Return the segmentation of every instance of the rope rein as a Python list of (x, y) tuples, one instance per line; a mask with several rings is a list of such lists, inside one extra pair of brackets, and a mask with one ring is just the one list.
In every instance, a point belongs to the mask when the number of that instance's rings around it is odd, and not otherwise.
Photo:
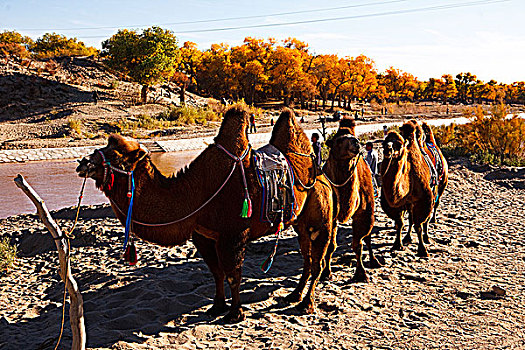
[[(126, 226), (131, 225), (131, 223), (149, 227), (160, 227), (175, 224), (185, 220), (197, 213), (213, 200), (221, 191), (229, 181), (238, 165), (240, 166), (245, 195), (245, 201), (243, 205), (243, 210), (241, 216), (244, 218), (250, 217), (252, 212), (251, 207), (251, 200), (249, 196), (247, 183), (243, 165), (242, 162), (246, 157), (251, 149), (251, 145), (250, 144), (240, 157), (235, 156), (219, 144), (214, 144), (235, 161), (228, 175), (216, 192), (200, 206), (190, 213), (183, 217), (166, 223), (148, 223), (139, 221), (131, 218), (131, 212), (130, 208), (133, 203), (131, 199), (133, 199), (134, 185), (133, 171), (127, 171), (114, 167), (108, 162), (106, 160), (103, 154), (100, 150), (96, 151), (101, 154), (104, 161), (104, 166), (112, 170), (129, 177), (128, 186), (128, 197), (130, 198), (130, 204), (128, 207), (128, 215), (119, 207), (115, 201), (108, 197), (111, 204), (113, 206), (118, 210), (120, 214), (126, 217)], [(127, 242), (127, 236), (125, 239), (125, 246)], [(145, 157), (143, 156), (139, 161)]]
[(337, 184), (331, 180), (321, 167), (321, 170), (323, 174), (327, 179), (329, 183), (333, 186), (337, 188), (343, 187), (348, 184), (351, 179), (353, 176), (359, 162), (360, 158), (362, 158), (362, 154), (360, 153), (359, 153), (356, 160), (353, 165), (350, 171), (349, 170), (350, 174), (349, 177), (342, 183), (341, 184)]
[[(314, 180), (312, 184), (310, 185), (305, 185), (298, 176), (295, 176), (296, 179), (300, 186), (304, 188), (305, 190), (309, 190), (313, 188), (315, 185), (317, 181), (317, 168), (315, 160), (315, 155), (312, 153), (309, 154), (296, 152), (294, 151), (290, 151), (287, 153), (293, 154), (298, 156), (307, 157), (311, 158), (312, 162), (313, 163), (316, 170), (316, 174), (314, 176)], [(289, 167), (293, 170), (293, 168), (290, 162), (286, 156), (285, 157), (285, 158), (288, 163)]]

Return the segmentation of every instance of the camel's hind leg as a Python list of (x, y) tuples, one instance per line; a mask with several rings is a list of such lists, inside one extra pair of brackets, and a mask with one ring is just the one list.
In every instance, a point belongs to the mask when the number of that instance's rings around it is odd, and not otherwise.
[(430, 244), (430, 242), (428, 232), (429, 220), (428, 220), (422, 225), (423, 227), (423, 242), (426, 244)]
[(423, 237), (423, 228), (422, 224), (415, 224), (414, 227), (417, 233), (418, 239), (418, 251), (417, 256), (420, 257), (428, 257), (429, 255), (427, 249), (426, 249)]
[(408, 227), (407, 232), (405, 236), (402, 241), (403, 245), (407, 245), (411, 243), (412, 243), (412, 238), (411, 233), (413, 225), (413, 216), (411, 211), (409, 209), (408, 214)]
[(198, 251), (209, 268), (214, 277), (216, 289), (213, 306), (205, 312), (213, 316), (217, 316), (227, 311), (227, 305), (225, 299), (224, 281), (225, 277), (224, 271), (220, 268), (216, 250), (216, 242), (201, 235), (193, 232), (192, 240)]
[(303, 257), (303, 269), (301, 277), (299, 282), (297, 286), (294, 291), (284, 298), (286, 302), (298, 302), (302, 300), (303, 291), (307, 283), (310, 276), (311, 270), (311, 243), (309, 235), (299, 229), (299, 227), (295, 227), (295, 229), (298, 233), (298, 238), (300, 246), (300, 250)]
[(221, 235), (217, 244), (217, 253), (220, 265), (224, 272), (231, 291), (231, 305), (228, 314), (224, 316), (223, 321), (226, 323), (234, 323), (242, 321), (246, 318), (242, 308), (240, 298), (240, 289), (242, 274), (242, 265), (244, 260), (245, 254), (246, 243), (248, 235), (248, 229), (240, 234), (236, 233), (229, 235)]

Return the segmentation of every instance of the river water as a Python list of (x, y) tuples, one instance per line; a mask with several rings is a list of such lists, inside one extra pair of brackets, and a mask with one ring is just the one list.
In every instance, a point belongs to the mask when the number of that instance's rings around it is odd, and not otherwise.
[[(34, 205), (16, 185), (13, 180), (18, 174), (22, 174), (26, 180), (37, 192), (45, 202), (49, 210), (53, 210), (76, 205), (83, 179), (78, 177), (75, 171), (78, 164), (75, 160), (65, 160), (61, 161), (45, 161), (21, 163), (0, 163), (0, 218), (26, 213), (32, 213), (36, 212)], [(152, 160), (162, 173), (167, 175), (176, 171), (192, 161), (201, 151), (185, 151), (173, 153), (152, 153)], [(93, 180), (88, 179), (86, 185), (83, 201), (83, 205), (108, 203), (107, 198), (95, 186)]]

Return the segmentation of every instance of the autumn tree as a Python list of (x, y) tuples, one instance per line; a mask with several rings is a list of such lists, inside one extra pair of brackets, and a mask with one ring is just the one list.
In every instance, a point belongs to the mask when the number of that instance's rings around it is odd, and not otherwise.
[(439, 89), (439, 92), (441, 97), (446, 104), (448, 101), (456, 96), (458, 92), (454, 78), (450, 74), (446, 74), (442, 76), (441, 81), (441, 85)]
[(15, 31), (6, 31), (0, 33), (0, 54), (4, 56), (14, 56), (22, 58), (29, 56), (28, 48), (33, 44), (33, 40), (29, 37), (21, 34)]
[(35, 41), (30, 47), (31, 51), (39, 58), (61, 57), (82, 56), (93, 56), (98, 55), (98, 50), (93, 47), (88, 47), (81, 41), (79, 41), (75, 38), (67, 38), (66, 36), (54, 33), (46, 33)]
[(177, 39), (173, 32), (155, 26), (144, 30), (140, 33), (133, 30), (124, 29), (119, 31), (109, 39), (102, 43), (103, 54), (107, 59), (108, 66), (121, 72), (142, 85), (141, 94), (141, 99), (145, 104), (147, 97), (147, 91), (149, 86), (166, 80), (173, 75), (176, 67), (178, 53)]
[(236, 97), (237, 92), (232, 89), (233, 84), (232, 75), (231, 52), (229, 46), (223, 43), (219, 44), (212, 44), (211, 48), (203, 52), (202, 58), (197, 71), (197, 83), (201, 92), (206, 95), (210, 95), (216, 97), (224, 97), (222, 98)]

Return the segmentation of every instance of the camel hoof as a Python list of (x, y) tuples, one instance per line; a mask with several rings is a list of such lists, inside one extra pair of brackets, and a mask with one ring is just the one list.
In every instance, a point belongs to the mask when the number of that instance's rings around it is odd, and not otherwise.
[(218, 303), (220, 304), (214, 303), (206, 312), (206, 314), (213, 317), (216, 317), (224, 313), (228, 310), (228, 307), (226, 303), (225, 302), (223, 303)]
[(406, 248), (399, 242), (395, 242), (391, 249), (393, 251), (402, 251)]
[(233, 310), (231, 311), (222, 318), (223, 323), (228, 324), (238, 323), (244, 321), (246, 317), (242, 309), (240, 307), (239, 309)]
[(418, 249), (417, 256), (421, 258), (428, 258), (429, 256), (427, 249), (425, 247), (421, 247), (421, 245)]
[(322, 273), (320, 277), (320, 281), (324, 281), (323, 282), (332, 280), (332, 272), (327, 269), (325, 269)]
[(410, 235), (406, 235), (403, 239), (402, 241), (403, 245), (408, 245), (412, 243), (412, 237)]
[(370, 282), (368, 277), (366, 273), (365, 272), (359, 273), (355, 272), (357, 273), (351, 278), (350, 283), (368, 283)]
[(294, 303), (299, 302), (302, 300), (302, 296), (301, 294), (296, 292), (297, 291), (294, 291), (288, 295), (285, 298), (284, 296), (284, 301), (288, 303)]
[(370, 268), (374, 269), (383, 267), (383, 266), (377, 259), (377, 258), (373, 257), (375, 258), (370, 259), (370, 264), (369, 268)]
[(298, 304), (295, 308), (302, 314), (311, 314), (315, 313), (316, 309), (312, 301), (303, 301), (302, 302)]

